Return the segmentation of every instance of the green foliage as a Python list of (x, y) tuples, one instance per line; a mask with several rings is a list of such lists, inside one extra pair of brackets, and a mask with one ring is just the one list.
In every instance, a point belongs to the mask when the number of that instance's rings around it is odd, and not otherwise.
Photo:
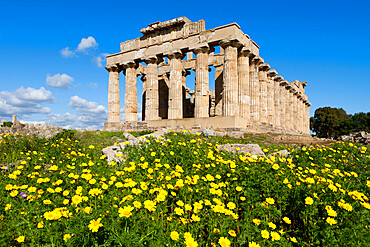
[(311, 117), (310, 122), (310, 129), (314, 132), (315, 132), (318, 137), (323, 138), (329, 138), (334, 137), (336, 136), (336, 132), (335, 130), (338, 125), (341, 121), (350, 118), (342, 108), (339, 108), (341, 109), (328, 107), (324, 107), (322, 108), (318, 108), (315, 112), (314, 117)]
[[(218, 141), (212, 137), (188, 135), (171, 132), (161, 139), (153, 139), (138, 146), (127, 146), (123, 151), (124, 162), (108, 164), (100, 151), (104, 146), (99, 143), (92, 143), (87, 147), (78, 140), (69, 138), (67, 132), (63, 138), (54, 140), (16, 135), (3, 135), (0, 144), (0, 164), (6, 164), (9, 169), (0, 169), (0, 246), (185, 246), (186, 235), (190, 234), (196, 243), (188, 246), (218, 246), (221, 237), (229, 239), (231, 246), (251, 246), (252, 241), (262, 246), (358, 246), (366, 246), (369, 241), (370, 151), (365, 147), (339, 142), (329, 147), (320, 146), (305, 148), (283, 147), (292, 153), (290, 158), (267, 158), (239, 155), (217, 149)], [(266, 154), (281, 147), (264, 145)], [(170, 237), (173, 231), (179, 232), (179, 240)], [(92, 231), (94, 222), (99, 219), (101, 224)], [(269, 233), (268, 239), (261, 236), (264, 230)], [(23, 191), (27, 198), (20, 196)]]
[(323, 108), (318, 108), (315, 112), (315, 116), (310, 118), (310, 129), (319, 137), (330, 138), (334, 138), (343, 135), (348, 135), (355, 132), (363, 131), (370, 132), (370, 112), (366, 113), (360, 112), (353, 115), (347, 115), (345, 111), (341, 108), (339, 109), (337, 108), (325, 107)]
[(138, 137), (149, 134), (153, 133), (155, 131), (149, 130), (142, 130), (144, 131), (134, 132), (130, 132), (130, 134), (131, 134), (135, 137), (137, 138)]
[(353, 123), (353, 127), (352, 132), (356, 132), (363, 131), (370, 132), (370, 112), (366, 113), (360, 112), (361, 113), (357, 113), (350, 117)]
[(11, 122), (5, 122), (1, 124), (1, 127), (12, 127), (13, 123)]
[(75, 131), (73, 130), (67, 129), (63, 129), (63, 130), (55, 135), (52, 139), (53, 140), (57, 140), (62, 139), (66, 140), (67, 139), (75, 140), (76, 139), (75, 136)]

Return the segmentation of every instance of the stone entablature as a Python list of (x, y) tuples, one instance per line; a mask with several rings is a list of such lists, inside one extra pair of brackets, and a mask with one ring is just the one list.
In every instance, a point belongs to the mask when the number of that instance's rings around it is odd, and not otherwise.
[[(286, 81), (259, 56), (259, 46), (234, 23), (211, 29), (206, 31), (204, 19), (194, 23), (185, 17), (181, 17), (169, 21), (152, 23), (146, 28), (140, 30), (144, 36), (121, 43), (121, 52), (107, 56), (107, 64), (106, 68), (109, 72), (108, 109), (108, 123), (104, 124), (106, 129), (119, 128), (124, 124), (120, 122), (119, 75), (121, 71), (126, 75), (125, 90), (125, 123), (133, 123), (138, 121), (137, 108), (137, 76), (141, 76), (143, 84), (143, 118), (150, 128), (163, 125), (201, 124), (205, 124), (209, 120), (212, 124), (212, 119), (226, 122), (214, 124), (228, 128), (260, 128), (266, 126), (275, 129), (294, 131), (298, 133), (309, 134), (309, 103), (304, 89), (307, 83), (296, 80), (290, 83)], [(190, 71), (195, 71), (195, 91), (190, 91), (186, 86), (186, 77)], [(215, 90), (210, 90), (209, 71), (209, 66), (215, 66)], [(214, 54), (216, 46), (220, 46), (220, 54)], [(189, 122), (186, 118), (194, 118)]]

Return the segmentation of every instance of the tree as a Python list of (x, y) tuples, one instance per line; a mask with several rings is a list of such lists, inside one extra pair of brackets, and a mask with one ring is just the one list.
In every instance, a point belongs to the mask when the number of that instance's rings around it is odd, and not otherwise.
[(366, 113), (360, 112), (361, 113), (357, 113), (352, 116), (351, 119), (353, 123), (353, 132), (357, 132), (362, 131), (370, 132), (370, 112)]
[(311, 131), (315, 132), (318, 137), (325, 138), (330, 138), (335, 137), (338, 135), (337, 131), (339, 123), (343, 120), (349, 119), (349, 117), (345, 111), (341, 108), (338, 108), (324, 107), (323, 108), (319, 108), (315, 110), (315, 112), (314, 117), (310, 119), (310, 127)]

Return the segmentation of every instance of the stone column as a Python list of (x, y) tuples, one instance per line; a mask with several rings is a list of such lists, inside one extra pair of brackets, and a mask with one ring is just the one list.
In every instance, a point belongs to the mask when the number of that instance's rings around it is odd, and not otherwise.
[(257, 56), (251, 60), (250, 73), (250, 84), (251, 102), (250, 106), (251, 112), (250, 114), (251, 120), (259, 121), (259, 96), (260, 88), (258, 76), (258, 67), (262, 62), (263, 64), (263, 60), (261, 57)]
[(274, 84), (273, 89), (274, 87), (274, 112), (273, 125), (277, 127), (281, 127), (282, 126), (281, 119), (281, 109), (282, 103), (281, 105), (282, 99), (280, 88), (281, 90), (280, 83), (284, 78), (281, 76), (275, 76), (273, 79)]
[(268, 123), (268, 112), (267, 107), (268, 109), (267, 100), (267, 72), (270, 68), (269, 64), (265, 63), (264, 63), (260, 65), (259, 64), (258, 70), (259, 86), (260, 84), (259, 99), (260, 99), (259, 104), (259, 121), (263, 123)]
[(151, 57), (145, 60), (145, 61), (147, 65), (146, 72), (146, 92), (145, 113), (145, 120), (158, 120), (159, 118), (159, 104), (158, 83), (158, 74), (157, 63), (159, 62), (157, 57)]
[(249, 60), (251, 56), (253, 56), (249, 48), (243, 47), (239, 53), (238, 60), (237, 68), (238, 72), (239, 102), (239, 115), (240, 117), (249, 121), (250, 119), (250, 104), (251, 100), (250, 85), (250, 77)]
[(195, 118), (209, 117), (209, 69), (208, 60), (210, 49), (207, 47), (200, 47), (193, 50), (196, 57), (195, 82), (195, 105), (194, 114)]
[(287, 127), (290, 129), (294, 129), (294, 125), (295, 117), (293, 108), (294, 104), (294, 97), (295, 90), (292, 85), (293, 84), (289, 83), (286, 88), (288, 91), (288, 97), (287, 106), (286, 117)]
[(267, 123), (270, 125), (275, 125), (276, 118), (275, 107), (275, 87), (274, 78), (277, 74), (276, 70), (269, 70), (267, 73)]
[(299, 92), (297, 100), (298, 101), (297, 108), (297, 113), (299, 117), (298, 128), (298, 130), (302, 133), (303, 133), (304, 125), (303, 118), (304, 120), (304, 109), (302, 108), (303, 104), (303, 99), (301, 93), (302, 92)]
[(136, 63), (132, 62), (125, 65), (124, 65), (126, 77), (125, 86), (125, 121), (131, 122), (134, 121), (138, 121), (137, 108), (137, 76), (136, 71), (138, 66)]
[(299, 131), (299, 117), (300, 119), (298, 108), (298, 95), (299, 93), (296, 87), (294, 86), (293, 85), (294, 90), (292, 96), (292, 105), (293, 109), (292, 124), (294, 130)]
[(222, 116), (222, 105), (223, 99), (222, 101), (223, 95), (223, 66), (219, 65), (221, 66), (215, 66), (215, 116)]
[(305, 122), (306, 124), (305, 133), (309, 135), (310, 133), (310, 113), (309, 108), (311, 105), (311, 103), (307, 101), (305, 103)]
[(224, 87), (223, 94), (223, 116), (239, 116), (238, 80), (237, 65), (237, 60), (238, 52), (237, 50), (240, 45), (237, 41), (222, 40), (221, 45), (224, 50), (224, 55), (223, 78)]
[(281, 80), (283, 81), (280, 81), (280, 104), (280, 121), (281, 125), (280, 126), (284, 128), (287, 128), (288, 126), (287, 119), (288, 121), (287, 114), (289, 106), (289, 97), (288, 99), (289, 94), (288, 90), (285, 88), (288, 86), (288, 82), (285, 80)]
[(120, 109), (119, 88), (119, 73), (122, 69), (115, 65), (111, 66), (106, 66), (106, 68), (109, 72), (109, 76), (108, 97), (108, 124), (113, 123), (119, 123), (120, 121)]
[(179, 119), (183, 118), (183, 111), (182, 88), (182, 75), (183, 67), (182, 62), (183, 54), (179, 50), (170, 54), (166, 54), (169, 59), (170, 71), (169, 90), (168, 115), (168, 119)]

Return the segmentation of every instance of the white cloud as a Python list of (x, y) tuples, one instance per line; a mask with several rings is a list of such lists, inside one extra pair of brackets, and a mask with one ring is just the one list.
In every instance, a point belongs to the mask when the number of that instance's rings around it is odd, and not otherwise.
[(91, 61), (97, 65), (97, 67), (102, 68), (103, 66), (103, 62), (106, 62), (106, 56), (110, 54), (107, 53), (101, 53), (100, 55), (93, 57)]
[(42, 87), (39, 89), (28, 87), (29, 88), (20, 87), (13, 92), (5, 91), (0, 91), (0, 117), (8, 117), (14, 114), (24, 117), (33, 114), (47, 114), (51, 112), (51, 108), (42, 106), (42, 104), (47, 103), (54, 103), (54, 98), (51, 92)]
[(53, 113), (48, 116), (47, 122), (48, 124), (57, 125), (65, 128), (84, 129), (103, 129), (104, 124), (107, 120), (107, 111), (105, 107), (95, 102), (88, 101), (76, 95), (70, 98), (69, 106), (76, 110), (76, 114), (66, 113), (62, 115)]
[(71, 49), (68, 47), (66, 47), (60, 50), (60, 54), (65, 58), (68, 58), (77, 56), (78, 53), (83, 53), (88, 54), (88, 50), (90, 49), (94, 49), (98, 47), (98, 44), (95, 39), (91, 36), (87, 37), (89, 38), (82, 38), (80, 42), (75, 50)]
[(93, 117), (87, 116), (81, 116), (73, 114), (66, 112), (68, 113), (62, 114), (64, 115), (56, 114), (50, 114), (47, 119), (47, 124), (50, 124), (56, 126), (60, 126), (67, 129), (102, 129), (104, 125), (103, 125), (106, 120), (106, 115), (104, 119), (102, 118), (97, 119)]
[(47, 75), (46, 82), (46, 84), (52, 87), (59, 88), (68, 88), (70, 84), (74, 81), (73, 77), (63, 73), (64, 74), (57, 73), (59, 74), (52, 75), (54, 76)]
[(78, 46), (76, 50), (77, 51), (83, 52), (87, 52), (87, 49), (91, 48), (95, 48), (99, 45), (98, 44), (95, 39), (91, 36), (87, 37), (89, 38), (82, 38), (81, 41)]
[(106, 115), (107, 111), (105, 107), (95, 102), (90, 102), (85, 99), (81, 98), (80, 97), (75, 95), (70, 98), (69, 106), (75, 109), (78, 115), (85, 116), (95, 116)]
[(71, 48), (68, 47), (66, 47), (61, 50), (60, 51), (61, 55), (65, 58), (73, 57), (76, 56), (75, 52), (69, 49)]

